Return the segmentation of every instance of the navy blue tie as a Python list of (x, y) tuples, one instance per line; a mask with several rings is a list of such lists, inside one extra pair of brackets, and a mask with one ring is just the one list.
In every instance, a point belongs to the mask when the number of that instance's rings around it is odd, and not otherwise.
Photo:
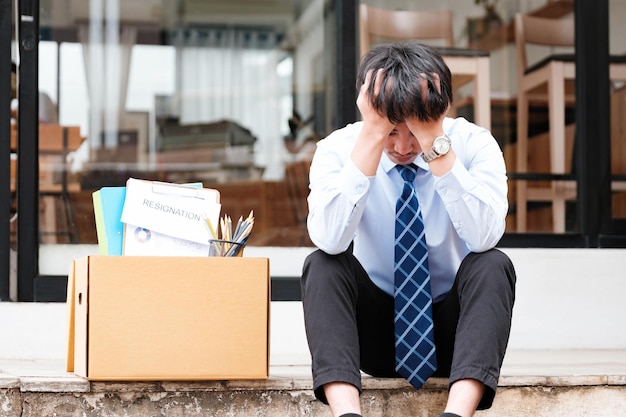
[(437, 368), (434, 339), (434, 332), (432, 316), (432, 298), (430, 286), (430, 275), (428, 267), (428, 258), (423, 219), (414, 186), (414, 181), (417, 168), (413, 165), (396, 165), (404, 180), (403, 191), (396, 204), (394, 290), (396, 354), (396, 371), (419, 389)]

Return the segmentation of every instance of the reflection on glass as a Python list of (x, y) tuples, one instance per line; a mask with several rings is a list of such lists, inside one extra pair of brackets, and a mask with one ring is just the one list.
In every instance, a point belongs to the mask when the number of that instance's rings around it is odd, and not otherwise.
[[(228, 1), (95, 0), (72, 2), (71, 9), (58, 2), (42, 2), (42, 40), (40, 44), (40, 89), (57, 109), (58, 120), (47, 122), (78, 129), (80, 140), (76, 149), (67, 149), (68, 157), (47, 165), (56, 186), (70, 185), (66, 194), (56, 194), (42, 204), (42, 230), (53, 231), (41, 241), (96, 243), (91, 193), (103, 186), (122, 186), (129, 177), (176, 182), (198, 182), (221, 191), (223, 211), (235, 217), (253, 210), (258, 220), (249, 245), (309, 245), (305, 224), (308, 164), (317, 141), (335, 128), (336, 70), (329, 63), (337, 60), (328, 46), (335, 44), (334, 22), (325, 21), (325, 0), (249, 2)], [(571, 18), (571, 1), (480, 2), (457, 0), (415, 2), (367, 0), (360, 2), (378, 8), (452, 11), (454, 47), (489, 51), (491, 130), (503, 149), (509, 170), (515, 173), (517, 72), (512, 20), (515, 13), (549, 14), (556, 18)], [(626, 175), (622, 148), (624, 83), (612, 85), (613, 142), (612, 163), (614, 175)], [(611, 53), (622, 54), (623, 25), (617, 24), (626, 11), (624, 0), (611, 0)], [(528, 232), (551, 232), (551, 207), (536, 203), (528, 208)], [(456, 104), (457, 115), (474, 120), (474, 88), (471, 83), (459, 89)], [(531, 129), (546, 129), (546, 106), (536, 102), (531, 108)], [(624, 193), (614, 193), (613, 213), (624, 217)], [(506, 230), (516, 232), (514, 198)], [(527, 156), (537, 165), (543, 151), (535, 150)], [(509, 184), (514, 197), (515, 180)]]
[[(80, 140), (76, 148), (65, 148), (50, 169), (64, 174), (57, 184), (65, 191), (46, 199), (41, 218), (42, 242), (96, 243), (91, 193), (105, 186), (123, 186), (129, 177), (182, 183), (197, 182), (220, 191), (224, 211), (234, 216), (254, 210), (257, 216), (257, 227), (249, 243), (253, 245), (307, 245), (305, 225), (290, 198), (306, 199), (306, 183), (297, 191), (287, 186), (286, 167), (292, 162), (310, 158), (324, 118), (323, 2), (318, 0), (302, 6), (289, 1), (257, 6), (244, 6), (187, 2), (176, 5), (158, 2), (128, 2), (96, 0), (77, 4), (76, 10), (71, 10), (62, 33), (53, 20), (61, 11), (48, 11), (43, 21), (50, 46), (42, 45), (41, 68), (57, 68), (53, 61), (58, 55), (58, 77), (48, 70), (40, 82), (60, 97), (51, 97), (58, 104), (59, 120), (54, 123), (80, 133)], [(304, 43), (307, 47), (298, 51), (299, 65), (294, 64), (294, 51)], [(58, 54), (50, 49), (58, 45)]]

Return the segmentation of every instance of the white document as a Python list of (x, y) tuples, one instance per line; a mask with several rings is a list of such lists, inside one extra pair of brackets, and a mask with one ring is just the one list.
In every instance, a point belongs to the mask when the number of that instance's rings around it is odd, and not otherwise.
[[(215, 228), (218, 223), (221, 208), (219, 190), (153, 181), (140, 180), (131, 178), (127, 180), (126, 191), (126, 196), (122, 213), (121, 221), (126, 224), (140, 227), (159, 234), (202, 244), (208, 244), (210, 237), (206, 224), (207, 218)], [(133, 239), (124, 239), (130, 242)]]
[(124, 228), (124, 241), (123, 252), (124, 256), (189, 256), (202, 257), (208, 256), (209, 250), (209, 243), (203, 244), (166, 235), (138, 226), (126, 224)]

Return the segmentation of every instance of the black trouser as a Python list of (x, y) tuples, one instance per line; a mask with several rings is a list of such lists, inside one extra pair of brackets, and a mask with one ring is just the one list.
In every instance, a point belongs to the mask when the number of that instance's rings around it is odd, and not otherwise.
[[(359, 262), (349, 251), (338, 255), (330, 255), (318, 250), (308, 256), (304, 264), (302, 282), (302, 294), (306, 332), (312, 359), (313, 384), (316, 397), (326, 403), (322, 385), (332, 382), (346, 382), (352, 384), (361, 392), (360, 370), (375, 377), (396, 377), (393, 316), (393, 298), (381, 290), (371, 281)], [(516, 279), (514, 268), (509, 258), (500, 251), (494, 249), (483, 253), (471, 253), (466, 256), (459, 269), (452, 289), (444, 300), (435, 304), (433, 309), (438, 368), (433, 376), (449, 377), (449, 385), (460, 379), (473, 379), (481, 381), (487, 387), (478, 409), (489, 408), (493, 401), (502, 363), (509, 337)]]

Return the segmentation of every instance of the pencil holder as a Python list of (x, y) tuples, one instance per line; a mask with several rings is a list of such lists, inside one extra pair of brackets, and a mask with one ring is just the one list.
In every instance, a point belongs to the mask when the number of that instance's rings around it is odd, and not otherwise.
[(245, 243), (228, 240), (220, 239), (209, 239), (209, 251), (208, 256), (238, 257), (242, 257)]

